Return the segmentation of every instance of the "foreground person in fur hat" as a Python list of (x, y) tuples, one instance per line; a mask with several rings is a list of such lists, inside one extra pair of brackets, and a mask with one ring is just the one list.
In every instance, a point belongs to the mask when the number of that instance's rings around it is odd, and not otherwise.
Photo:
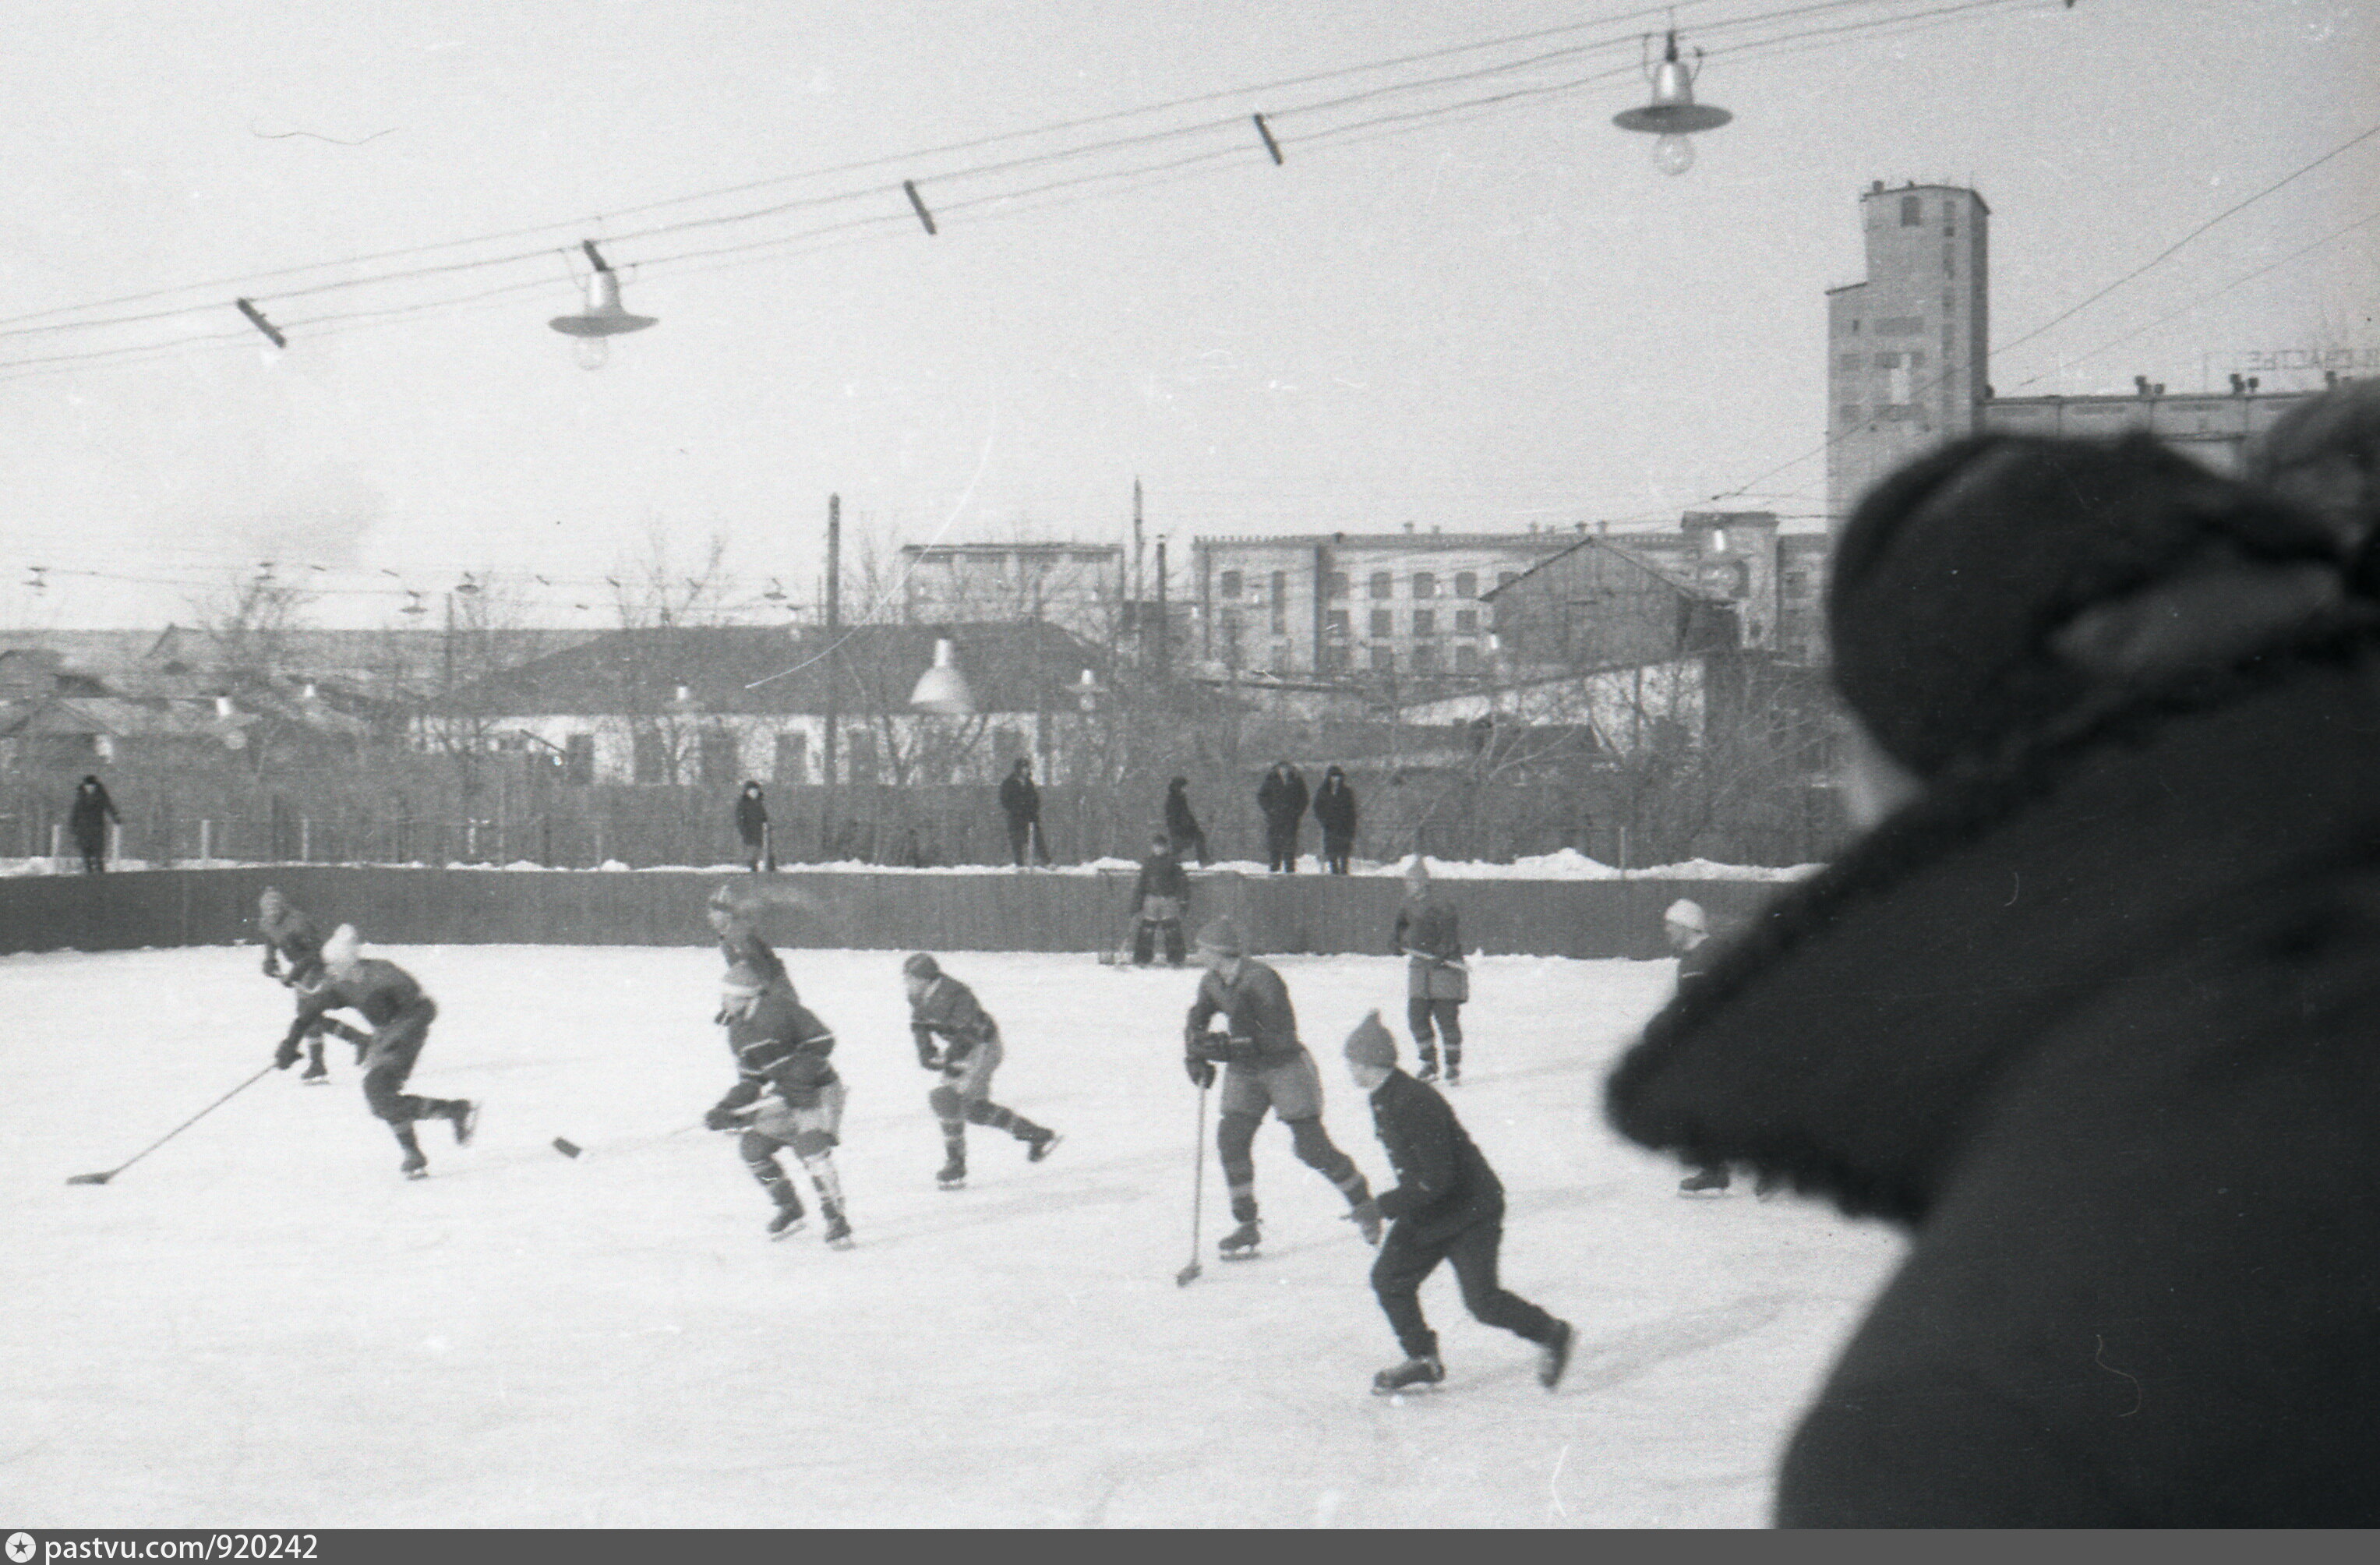
[(1735, 1160), (1911, 1231), (1910, 1254), (1840, 1356), (1783, 1459), (1776, 1513), (1789, 1526), (2301, 1526), (2380, 1523), (2380, 607), (2350, 590), (2322, 524), (2142, 439), (2111, 445), (1986, 436), (1948, 446), (1887, 479), (1858, 507), (1840, 540), (1828, 601), (1835, 680), (1855, 722), (1850, 788), (1869, 835), (1771, 907), (1652, 1023), (1607, 1086), (1609, 1114), (1624, 1134), (1705, 1165)]

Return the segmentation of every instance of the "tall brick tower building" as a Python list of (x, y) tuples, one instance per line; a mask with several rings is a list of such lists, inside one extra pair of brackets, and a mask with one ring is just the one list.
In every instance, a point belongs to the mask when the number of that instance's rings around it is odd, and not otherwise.
[(1827, 487), (1829, 526), (1838, 527), (1870, 483), (1926, 446), (1970, 433), (1981, 426), (1986, 388), (1988, 208), (1974, 191), (1955, 187), (1908, 185), (1891, 190), (1876, 180), (1861, 197), (1867, 280), (1828, 291), (1829, 395)]

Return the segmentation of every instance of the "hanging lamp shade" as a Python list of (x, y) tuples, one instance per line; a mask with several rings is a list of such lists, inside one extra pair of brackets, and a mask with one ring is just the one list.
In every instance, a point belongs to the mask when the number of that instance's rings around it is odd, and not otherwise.
[(586, 287), (587, 308), (583, 313), (555, 317), (548, 323), (555, 331), (580, 338), (607, 337), (645, 329), (657, 323), (657, 319), (627, 313), (621, 305), (618, 275), (607, 267), (590, 272)]
[(1649, 103), (1614, 115), (1613, 123), (1621, 129), (1661, 136), (1679, 136), (1717, 128), (1731, 121), (1732, 114), (1717, 106), (1695, 103), (1693, 93), (1694, 73), (1680, 57), (1676, 31), (1668, 32), (1664, 57), (1649, 73), (1653, 93)]
[(976, 710), (970, 688), (955, 664), (953, 642), (946, 638), (936, 638), (933, 664), (920, 676), (908, 703), (914, 710), (941, 715), (962, 716), (972, 715)]

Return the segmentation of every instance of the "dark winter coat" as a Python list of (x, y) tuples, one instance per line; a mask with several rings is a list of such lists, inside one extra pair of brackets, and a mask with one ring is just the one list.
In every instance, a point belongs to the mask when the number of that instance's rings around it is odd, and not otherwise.
[(1278, 830), (1293, 830), (1306, 810), (1309, 800), (1308, 788), (1301, 773), (1292, 765), (1281, 763), (1269, 770), (1257, 792), (1259, 808), (1269, 823)]
[(1322, 786), (1313, 796), (1312, 812), (1327, 837), (1343, 841), (1352, 839), (1356, 831), (1358, 814), (1355, 794), (1348, 785), (1341, 769), (1333, 766), (1326, 773)]
[(69, 812), (68, 824), (70, 833), (81, 846), (91, 847), (104, 841), (105, 823), (121, 819), (103, 782), (95, 777), (87, 776), (78, 786)]
[(1396, 1186), (1375, 1196), (1382, 1216), (1402, 1224), (1401, 1231), (1415, 1242), (1431, 1244), (1481, 1222), (1501, 1220), (1505, 1194), (1499, 1179), (1439, 1093), (1399, 1069), (1369, 1095), (1376, 1130), (1397, 1177)]
[(2122, 714), (1981, 782), (1943, 783), (1771, 907), (1657, 1018), (1609, 1083), (1609, 1110), (1626, 1135), (1704, 1164), (1740, 1162), (1914, 1231), (1907, 1258), (1844, 1352), (1786, 1455), (1779, 1518), (1802, 1525), (2312, 1526), (2380, 1524), (2380, 677), (2331, 658), (2300, 657)]
[(735, 824), (742, 841), (748, 845), (758, 845), (762, 842), (765, 829), (770, 823), (762, 795), (757, 790), (747, 790), (739, 795), (735, 807)]
[(1038, 789), (1027, 771), (1019, 770), (1011, 771), (999, 787), (999, 802), (1011, 825), (1020, 827), (1038, 820), (1039, 797)]
[(1169, 786), (1164, 807), (1165, 825), (1170, 835), (1177, 844), (1188, 843), (1203, 839), (1203, 832), (1186, 798), (1186, 779), (1176, 779)]
[(1134, 899), (1135, 906), (1144, 905), (1149, 896), (1173, 899), (1179, 903), (1186, 903), (1191, 892), (1187, 872), (1170, 851), (1153, 849), (1142, 862)]
[(1224, 1018), (1230, 1037), (1247, 1040), (1252, 1047), (1245, 1062), (1262, 1069), (1293, 1062), (1304, 1054), (1287, 988), (1276, 971), (1259, 961), (1243, 958), (1234, 979), (1228, 982), (1212, 969), (1203, 976), (1186, 1021), (1185, 1038), (1195, 1047), (1219, 1014)]

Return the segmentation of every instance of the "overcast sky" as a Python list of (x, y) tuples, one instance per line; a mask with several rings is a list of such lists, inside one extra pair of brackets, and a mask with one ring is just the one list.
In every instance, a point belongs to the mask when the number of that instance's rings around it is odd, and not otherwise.
[[(409, 588), (431, 604), (468, 570), (515, 576), (538, 624), (603, 624), (612, 576), (665, 545), (688, 568), (715, 532), (755, 613), (771, 576), (797, 599), (816, 593), (828, 494), (840, 493), (852, 545), (1017, 537), (1123, 540), (1138, 476), (1151, 534), (1661, 523), (1717, 497), (1822, 526), (1826, 289), (1862, 276), (1856, 198), (1871, 180), (1971, 183), (1992, 207), (1992, 380), (2001, 395), (2127, 390), (2135, 373), (2192, 389), (2259, 352), (2380, 347), (2380, 135), (2299, 172), (2380, 124), (2380, 30), (2369, 4), (2315, 0), (1704, 0), (1673, 7), (1687, 45), (1709, 50), (1698, 96), (1735, 113), (1677, 178), (1609, 117), (1644, 97), (1637, 38), (1665, 13), (1607, 0), (1342, 0), (1306, 10), (1251, 0), (433, 0), (356, 10), (273, 0), (97, 0), (17, 15), (0, 81), (0, 627), (188, 624), (192, 593), (257, 567), (317, 587), (316, 624), (396, 624)], [(628, 309), (660, 318), (589, 373), (546, 321), (578, 309), (588, 237), (620, 272)], [(287, 331), (276, 350), (232, 306), (242, 296)], [(929, 237), (900, 187), (908, 178), (938, 221)], [(1284, 153), (1275, 167), (1248, 116), (1260, 111)]]

